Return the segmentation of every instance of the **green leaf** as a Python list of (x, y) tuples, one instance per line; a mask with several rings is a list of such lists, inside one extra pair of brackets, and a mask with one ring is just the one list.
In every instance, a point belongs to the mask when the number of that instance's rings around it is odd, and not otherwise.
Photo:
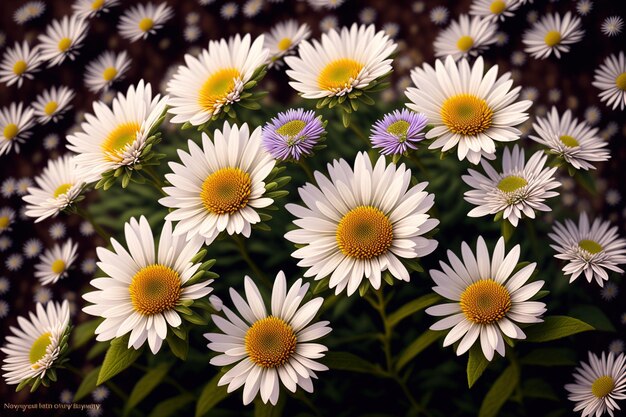
[(538, 378), (532, 378), (525, 381), (522, 385), (522, 392), (525, 397), (545, 399), (556, 401), (559, 401), (559, 398), (554, 391), (551, 386), (542, 379)]
[(130, 349), (127, 348), (129, 335), (120, 338), (114, 339), (106, 353), (97, 381), (97, 385), (99, 385), (126, 369), (141, 355), (143, 349), (137, 350), (131, 347)]
[(165, 377), (170, 369), (171, 365), (166, 363), (161, 363), (154, 368), (148, 371), (135, 385), (130, 394), (129, 398), (124, 407), (124, 415), (128, 415), (137, 405), (155, 389)]
[(414, 314), (438, 302), (441, 298), (439, 295), (432, 293), (420, 297), (404, 305), (394, 312), (389, 315), (388, 319), (388, 323), (390, 326), (394, 326), (398, 324), (401, 320)]
[(521, 359), (521, 363), (530, 365), (545, 366), (572, 366), (576, 364), (573, 352), (571, 350), (562, 348), (540, 348), (532, 351), (527, 355)]
[(484, 372), (487, 368), (490, 363), (485, 357), (479, 344), (475, 343), (471, 349), (470, 347), (468, 360), (466, 374), (467, 372), (468, 387), (471, 388)]
[(180, 359), (186, 361), (189, 349), (189, 343), (187, 339), (183, 339), (175, 334), (168, 334), (166, 338), (166, 342), (167, 342), (173, 354)]
[(72, 340), (71, 344), (73, 349), (78, 349), (88, 343), (91, 339), (95, 339), (95, 329), (102, 323), (103, 319), (95, 319), (83, 323), (75, 327), (72, 332)]
[(195, 417), (201, 417), (216, 406), (220, 402), (227, 397), (227, 386), (218, 386), (217, 384), (222, 375), (223, 374), (217, 374), (207, 383), (199, 397), (196, 406)]
[(365, 373), (380, 376), (384, 375), (384, 373), (378, 365), (375, 365), (368, 361), (348, 352), (339, 352), (336, 351), (332, 352), (327, 352), (324, 358), (319, 360), (331, 369), (336, 370), (348, 371), (360, 373)]
[(502, 407), (509, 398), (519, 383), (519, 369), (517, 365), (513, 364), (509, 365), (491, 387), (484, 399), (480, 408), (478, 416), (481, 417), (496, 417)]
[(264, 404), (260, 397), (254, 400), (254, 417), (279, 417), (283, 415), (283, 410), (284, 410), (286, 395), (280, 395), (275, 406), (270, 403)]
[(173, 414), (190, 403), (194, 400), (194, 396), (188, 393), (184, 393), (175, 397), (173, 397), (163, 401), (156, 405), (149, 415), (149, 417), (167, 417)]
[(405, 349), (399, 356), (396, 363), (396, 369), (399, 371), (415, 357), (432, 344), (442, 337), (444, 333), (430, 330), (426, 330)]
[(532, 342), (543, 342), (555, 340), (583, 332), (594, 330), (592, 326), (580, 320), (566, 316), (549, 316), (544, 318), (544, 322), (533, 325), (524, 330), (527, 336), (526, 340)]
[(501, 233), (505, 240), (505, 243), (509, 241), (514, 232), (515, 228), (508, 220), (504, 219), (503, 219), (501, 223)]
[(596, 306), (592, 305), (582, 305), (574, 307), (570, 310), (569, 315), (575, 318), (578, 318), (592, 326), (597, 330), (611, 332), (615, 332), (616, 330), (610, 320), (602, 310)]
[(95, 390), (96, 386), (96, 382), (100, 371), (100, 366), (91, 370), (84, 378), (78, 388), (74, 396), (74, 402), (77, 402)]

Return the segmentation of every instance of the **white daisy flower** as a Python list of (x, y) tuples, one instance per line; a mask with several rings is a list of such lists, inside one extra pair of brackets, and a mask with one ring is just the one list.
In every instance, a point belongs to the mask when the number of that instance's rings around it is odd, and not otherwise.
[(449, 16), (449, 12), (447, 8), (443, 6), (438, 6), (434, 8), (433, 8), (430, 13), (430, 20), (435, 24), (440, 26), (445, 24), (448, 20)]
[(3, 55), (2, 61), (0, 64), (0, 82), (3, 82), (10, 86), (16, 83), (18, 88), (20, 88), (24, 79), (33, 79), (33, 72), (37, 71), (42, 62), (38, 47), (30, 48), (25, 40), (21, 45), (16, 42), (12, 48), (8, 48)]
[(0, 191), (1, 195), (5, 198), (9, 198), (16, 194), (17, 182), (14, 177), (8, 177), (3, 181), (1, 186), (0, 187)]
[(618, 190), (612, 189), (610, 189), (606, 191), (605, 195), (605, 199), (606, 203), (610, 206), (616, 206), (621, 200), (621, 195)]
[(99, 246), (96, 252), (100, 261), (98, 265), (107, 276), (103, 278), (96, 278), (90, 283), (99, 290), (84, 294), (83, 299), (94, 304), (83, 308), (84, 313), (105, 318), (95, 331), (97, 341), (106, 341), (130, 333), (128, 348), (139, 349), (147, 340), (151, 351), (156, 355), (168, 333), (168, 326), (179, 327), (183, 321), (175, 308), (183, 303), (207, 296), (213, 289), (209, 286), (214, 280), (208, 280), (192, 285), (185, 285), (198, 270), (201, 263), (192, 264), (191, 260), (202, 247), (203, 240), (196, 237), (186, 242), (183, 236), (173, 236), (171, 222), (165, 221), (156, 250), (152, 229), (143, 215), (138, 222), (134, 217), (124, 227), (128, 251), (114, 239), (110, 239), (114, 252)]
[(372, 7), (364, 7), (359, 13), (358, 18), (359, 16), (359, 21), (363, 24), (370, 24), (374, 23), (375, 20), (377, 15), (376, 9)]
[(43, 248), (41, 241), (35, 238), (31, 238), (24, 244), (23, 248), (23, 252), (25, 257), (30, 259), (36, 257), (42, 252)]
[(210, 41), (208, 48), (203, 50), (197, 58), (189, 54), (185, 55), (185, 65), (181, 65), (176, 73), (168, 83), (167, 91), (171, 95), (169, 112), (175, 115), (171, 120), (172, 124), (189, 122), (194, 125), (201, 125), (222, 111), (222, 107), (238, 101), (246, 83), (251, 80), (256, 71), (267, 61), (269, 51), (263, 47), (264, 37), (260, 36), (251, 42), (251, 35), (247, 34), (242, 38), (239, 34), (227, 40)]
[(292, 54), (297, 46), (304, 40), (310, 37), (311, 32), (309, 27), (306, 23), (301, 25), (295, 20), (287, 20), (287, 21), (276, 24), (269, 33), (265, 34), (264, 45), (269, 51), (269, 58), (268, 67), (283, 65), (280, 60), (283, 56)]
[(531, 139), (547, 147), (551, 153), (558, 155), (574, 168), (586, 170), (595, 168), (591, 162), (606, 161), (610, 158), (610, 153), (605, 147), (609, 144), (597, 135), (599, 129), (591, 127), (585, 122), (572, 117), (571, 111), (567, 110), (561, 118), (554, 106), (546, 118), (538, 118), (533, 127), (538, 136), (530, 135)]
[(354, 89), (363, 89), (376, 79), (389, 73), (392, 69), (391, 65), (392, 59), (388, 57), (393, 53), (397, 46), (383, 31), (376, 32), (373, 25), (365, 26), (354, 23), (351, 28), (343, 27), (340, 32), (333, 30), (322, 35), (321, 43), (314, 39), (312, 43), (305, 40), (299, 45), (298, 56), (285, 57), (285, 61), (290, 69), (285, 72), (293, 80), (289, 84), (305, 98), (319, 98), (346, 95)]
[(115, 6), (119, 4), (119, 0), (76, 0), (72, 6), (72, 8), (75, 14), (83, 18), (88, 18), (97, 17), (101, 13), (107, 13), (111, 7)]
[(497, 24), (490, 19), (475, 16), (470, 20), (470, 16), (462, 14), (457, 21), (452, 21), (448, 28), (441, 32), (434, 41), (435, 57), (442, 57), (451, 56), (456, 60), (470, 56), (476, 56), (486, 50), (488, 46), (496, 42), (496, 36)]
[(109, 395), (110, 391), (104, 386), (98, 386), (97, 388), (92, 391), (92, 396), (94, 400), (95, 401), (99, 403), (104, 401)]
[(147, 141), (155, 132), (166, 108), (168, 97), (162, 97), (158, 94), (153, 97), (151, 85), (141, 80), (136, 87), (131, 85), (126, 94), (119, 93), (113, 101), (111, 108), (99, 102), (93, 103), (94, 114), (87, 114), (85, 123), (81, 125), (82, 131), (66, 136), (69, 143), (67, 148), (76, 153), (74, 160), (78, 177), (87, 182), (98, 180), (105, 173), (123, 166), (131, 166), (141, 162), (141, 156)]
[(73, 61), (78, 54), (77, 49), (81, 46), (88, 31), (88, 25), (86, 20), (76, 15), (65, 16), (60, 20), (53, 20), (51, 24), (47, 26), (46, 33), (38, 36), (39, 43), (39, 49), (41, 53), (41, 59), (44, 61), (49, 61), (48, 67), (59, 65), (67, 58)]
[(335, 9), (342, 5), (345, 1), (346, 0), (308, 0), (308, 3), (315, 9), (325, 8), (328, 9)]
[(202, 33), (200, 27), (196, 25), (188, 25), (190, 26), (186, 26), (183, 32), (184, 39), (188, 42), (192, 43), (199, 39)]
[(84, 260), (81, 264), (81, 271), (85, 274), (91, 275), (95, 273), (97, 269), (97, 265), (96, 260), (92, 258), (89, 258)]
[(579, 0), (576, 5), (576, 9), (579, 15), (584, 16), (588, 15), (591, 11), (593, 9), (593, 5), (592, 1), (588, 0)]
[(221, 7), (220, 12), (221, 17), (226, 20), (230, 20), (236, 16), (239, 10), (239, 6), (234, 2), (227, 2)]
[(44, 149), (48, 150), (52, 150), (56, 148), (59, 145), (60, 141), (59, 135), (54, 133), (53, 133), (46, 135), (43, 139), (43, 145)]
[(22, 198), (27, 203), (25, 214), (30, 217), (36, 218), (35, 223), (39, 222), (47, 218), (56, 216), (60, 212), (72, 204), (80, 194), (86, 182), (77, 175), (72, 154), (68, 154), (53, 160), (49, 160), (47, 166), (39, 176), (35, 177), (35, 181), (37, 185), (29, 188), (28, 194)]
[(591, 106), (586, 109), (584, 114), (585, 120), (588, 124), (592, 125), (592, 126), (597, 124), (601, 119), (601, 113), (597, 106)]
[(329, 15), (320, 20), (319, 27), (320, 30), (324, 33), (328, 32), (332, 30), (336, 30), (338, 26), (338, 20), (336, 16), (330, 15)]
[(70, 268), (77, 258), (78, 244), (73, 243), (70, 238), (62, 245), (56, 244), (50, 249), (46, 250), (40, 258), (40, 262), (35, 267), (35, 277), (38, 278), (42, 285), (54, 284), (59, 280), (66, 277)]
[(606, 18), (603, 22), (601, 26), (601, 30), (603, 34), (609, 37), (615, 36), (621, 33), (624, 25), (623, 19), (619, 16), (612, 16)]
[(32, 132), (28, 131), (34, 126), (34, 110), (29, 107), (24, 110), (22, 102), (18, 103), (11, 103), (9, 107), (3, 107), (0, 111), (0, 156), (7, 154), (14, 149), (16, 153), (19, 153), (21, 143), (31, 136)]
[(408, 260), (429, 255), (437, 246), (437, 241), (423, 236), (437, 226), (439, 221), (432, 218), (426, 213), (434, 204), (434, 195), (425, 192), (426, 182), (410, 187), (411, 172), (405, 165), (387, 164), (382, 155), (373, 167), (366, 153), (358, 153), (353, 170), (343, 158), (328, 165), (329, 178), (316, 171), (315, 176), (318, 186), (308, 183), (298, 190), (305, 205), (286, 204), (287, 210), (298, 218), (293, 223), (300, 228), (285, 234), (285, 239), (304, 246), (292, 253), (292, 257), (300, 259), (298, 266), (309, 268), (304, 275), (318, 280), (330, 275), (329, 286), (338, 294), (347, 288), (347, 294), (351, 295), (358, 289), (364, 277), (376, 289), (380, 289), (382, 272), (388, 270), (393, 277), (403, 281), (410, 281), (409, 272), (401, 260)]
[(412, 70), (411, 77), (417, 88), (407, 88), (406, 95), (412, 103), (407, 103), (408, 108), (419, 113), (424, 113), (435, 127), (426, 134), (426, 138), (437, 138), (428, 149), (442, 148), (442, 153), (456, 146), (459, 160), (467, 159), (475, 165), (484, 157), (494, 160), (496, 151), (495, 142), (508, 142), (518, 140), (522, 132), (514, 127), (528, 120), (528, 114), (524, 112), (532, 105), (531, 101), (516, 101), (521, 87), (510, 89), (513, 83), (510, 79), (510, 73), (506, 73), (497, 78), (498, 66), (494, 66), (484, 75), (483, 57), (478, 57), (471, 68), (466, 58), (455, 64), (453, 57), (447, 57), (445, 63), (437, 59), (434, 69), (428, 64)]
[(64, 224), (60, 222), (58, 222), (49, 227), (49, 233), (51, 238), (57, 240), (64, 238), (66, 234), (66, 228)]
[(618, 355), (611, 353), (607, 355), (604, 351), (600, 358), (588, 351), (589, 363), (582, 362), (573, 375), (575, 383), (565, 385), (565, 389), (569, 392), (568, 399), (576, 403), (573, 412), (581, 411), (581, 417), (592, 416), (599, 417), (607, 413), (613, 417), (620, 408), (616, 401), (626, 399), (626, 357), (623, 353)]
[(15, 219), (15, 212), (12, 208), (8, 207), (3, 207), (0, 211), (0, 234), (10, 230), (13, 223)]
[(52, 292), (49, 288), (43, 287), (39, 287), (35, 292), (33, 298), (34, 302), (39, 303), (45, 305), (51, 301), (52, 297)]
[(263, 0), (248, 0), (244, 5), (242, 11), (245, 17), (253, 17), (255, 16), (262, 10), (263, 6)]
[(62, 118), (62, 115), (72, 107), (71, 102), (76, 93), (73, 90), (65, 86), (53, 87), (45, 91), (37, 97), (35, 101), (32, 105), (34, 112), (34, 116), (37, 116), (39, 124), (45, 124), (51, 121), (56, 122)]
[(276, 163), (261, 145), (261, 127), (258, 127), (250, 134), (248, 125), (244, 123), (241, 127), (224, 122), (222, 131), (215, 129), (212, 142), (204, 132), (202, 136), (202, 149), (189, 139), (189, 153), (178, 150), (182, 163), (170, 162), (169, 166), (174, 173), (167, 174), (166, 179), (173, 185), (162, 189), (168, 195), (158, 201), (163, 205), (174, 210), (166, 216), (167, 220), (178, 221), (175, 230), (175, 235), (187, 235), (188, 239), (200, 234), (208, 246), (220, 232), (226, 231), (229, 235), (238, 234), (249, 237), (251, 233), (251, 226), (262, 221), (256, 209), (265, 208), (273, 203), (273, 199), (266, 196), (265, 181)]
[(5, 267), (10, 271), (14, 272), (18, 270), (22, 267), (23, 263), (23, 258), (20, 254), (14, 253), (16, 254), (9, 255), (6, 260), (5, 263)]
[(16, 23), (21, 25), (42, 16), (46, 9), (46, 4), (42, 1), (29, 1), (14, 11), (13, 15), (13, 19)]
[(5, 345), (1, 349), (6, 355), (2, 369), (5, 373), (3, 375), (7, 385), (14, 385), (31, 378), (44, 378), (60, 357), (64, 347), (62, 343), (70, 324), (69, 306), (67, 300), (61, 304), (54, 302), (48, 303), (46, 307), (39, 303), (36, 307), (36, 314), (29, 312), (29, 318), (23, 317), (18, 317), (19, 328), (11, 326), (12, 335), (6, 337)]
[(626, 59), (623, 51), (617, 55), (613, 54), (606, 58), (602, 65), (596, 70), (592, 85), (601, 90), (599, 97), (602, 102), (606, 102), (607, 107), (611, 107), (614, 111), (618, 106), (622, 111), (626, 105)]
[(538, 59), (544, 59), (548, 57), (553, 53), (558, 58), (570, 50), (570, 45), (578, 42), (582, 39), (584, 32), (581, 28), (581, 22), (580, 18), (568, 12), (562, 17), (558, 14), (549, 14), (545, 16), (537, 23), (533, 24), (533, 27), (525, 32), (523, 36), (523, 42), (526, 46), (525, 51)]
[(18, 196), (22, 196), (26, 194), (28, 192), (28, 188), (33, 185), (33, 183), (31, 179), (27, 177), (24, 177), (17, 181), (16, 186), (16, 193)]
[(611, 282), (607, 282), (605, 286), (601, 288), (600, 294), (602, 299), (606, 301), (610, 301), (616, 298), (619, 293), (619, 288), (615, 283)]
[(174, 14), (174, 9), (164, 2), (157, 6), (152, 3), (139, 4), (125, 11), (121, 17), (118, 26), (118, 30), (121, 36), (133, 42), (140, 39), (146, 39), (150, 34), (154, 35)]
[(456, 353), (460, 355), (468, 351), (478, 339), (486, 360), (492, 361), (495, 352), (505, 356), (505, 345), (504, 336), (514, 339), (525, 339), (526, 335), (517, 323), (536, 323), (544, 321), (539, 317), (546, 311), (545, 303), (529, 300), (543, 287), (544, 281), (536, 281), (527, 284), (536, 267), (536, 263), (529, 264), (513, 274), (519, 260), (521, 246), (517, 245), (506, 255), (504, 237), (499, 239), (491, 256), (483, 238), (479, 236), (477, 241), (476, 254), (474, 254), (467, 243), (462, 243), (462, 260), (449, 249), (448, 256), (450, 265), (440, 260), (441, 270), (429, 270), (430, 276), (436, 284), (434, 291), (452, 302), (427, 308), (426, 313), (435, 316), (447, 316), (431, 326), (430, 330), (443, 330), (451, 328), (444, 340), (443, 346), (448, 346), (460, 340)]
[(595, 219), (591, 225), (586, 213), (581, 213), (577, 226), (572, 220), (567, 219), (564, 224), (556, 222), (549, 236), (555, 243), (552, 247), (557, 253), (555, 257), (568, 262), (563, 269), (564, 274), (570, 275), (570, 284), (583, 273), (588, 282), (595, 280), (601, 288), (609, 278), (606, 269), (619, 273), (625, 272), (618, 265), (626, 263), (626, 239), (619, 237), (617, 226), (611, 227), (611, 222)]
[(106, 51), (97, 58), (89, 63), (85, 70), (85, 76), (84, 80), (85, 84), (90, 91), (97, 93), (110, 87), (115, 82), (123, 79), (127, 70), (130, 67), (131, 61), (126, 51), (124, 51), (118, 54), (114, 52)]
[(316, 372), (329, 369), (315, 360), (324, 357), (327, 347), (323, 345), (311, 342), (326, 335), (331, 331), (328, 321), (321, 321), (310, 324), (322, 306), (323, 298), (315, 298), (301, 305), (309, 287), (308, 283), (303, 285), (299, 278), (289, 289), (283, 271), (277, 274), (273, 287), (271, 299), (271, 310), (268, 315), (261, 293), (249, 276), (244, 277), (246, 300), (231, 287), (230, 294), (239, 316), (224, 305), (223, 310), (226, 318), (216, 315), (212, 316), (214, 323), (224, 333), (207, 333), (203, 335), (210, 341), (208, 348), (220, 354), (210, 360), (212, 365), (225, 366), (237, 363), (220, 378), (218, 385), (228, 385), (227, 392), (231, 392), (243, 386), (243, 404), (248, 405), (260, 392), (261, 400), (276, 405), (279, 395), (281, 384), (294, 393), (298, 385), (307, 392), (313, 392), (312, 378), (317, 378)]
[(85, 221), (80, 224), (79, 230), (82, 236), (88, 237), (93, 235), (95, 232), (95, 230), (92, 224), (88, 221)]
[(513, 12), (521, 6), (520, 0), (474, 0), (470, 8), (469, 14), (486, 18), (496, 21), (497, 20), (504, 21), (506, 17), (511, 17), (515, 14)]

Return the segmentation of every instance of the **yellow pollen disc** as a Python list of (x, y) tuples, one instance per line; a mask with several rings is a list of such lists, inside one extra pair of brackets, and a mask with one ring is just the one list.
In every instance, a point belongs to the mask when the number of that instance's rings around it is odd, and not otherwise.
[(8, 216), (3, 216), (1, 217), (0, 218), (0, 230), (4, 230), (5, 229), (9, 226), (10, 222), (10, 220)]
[(3, 135), (7, 140), (11, 140), (17, 136), (19, 129), (17, 125), (13, 123), (8, 123), (5, 127), (3, 131)]
[(364, 65), (350, 58), (342, 58), (330, 62), (323, 68), (318, 77), (318, 85), (320, 89), (332, 91), (349, 87), (351, 81), (357, 78)]
[(387, 132), (401, 139), (401, 140), (405, 140), (407, 135), (408, 130), (410, 126), (409, 122), (402, 120), (398, 120), (387, 127)]
[(222, 103), (233, 90), (235, 86), (235, 80), (241, 77), (239, 70), (232, 68), (225, 68), (215, 72), (209, 76), (200, 89), (198, 99), (198, 103), (204, 110), (213, 111), (216, 105)]
[(512, 175), (505, 177), (500, 180), (497, 186), (498, 189), (504, 192), (509, 193), (513, 192), (527, 185), (527, 181), (523, 178), (515, 175)]
[(606, 397), (608, 395), (612, 392), (615, 386), (615, 380), (610, 376), (601, 376), (594, 381), (592, 385), (592, 393), (595, 397), (600, 398)]
[(64, 37), (58, 43), (58, 47), (59, 51), (64, 52), (65, 52), (70, 48), (72, 41), (70, 38)]
[(67, 193), (72, 186), (72, 184), (71, 183), (67, 183), (61, 185), (55, 190), (53, 195), (55, 199), (56, 198), (59, 197), (59, 196)]
[(244, 340), (245, 348), (249, 358), (255, 364), (264, 368), (274, 368), (284, 365), (295, 351), (297, 341), (296, 336), (291, 326), (283, 320), (277, 317), (271, 316), (257, 321), (247, 330)]
[(621, 90), (626, 91), (626, 72), (623, 72), (617, 77), (615, 83), (616, 83), (616, 87)]
[(20, 60), (16, 61), (13, 67), (13, 70), (14, 74), (19, 76), (23, 74), (27, 69), (27, 63), (23, 60)]
[(286, 51), (292, 44), (292, 42), (290, 38), (284, 38), (279, 41), (277, 46), (280, 51)]
[(580, 248), (592, 254), (595, 254), (600, 252), (604, 249), (601, 245), (594, 241), (592, 240), (584, 239), (580, 241), (579, 240), (578, 244)]
[(457, 47), (460, 51), (465, 52), (467, 52), (473, 46), (474, 42), (473, 38), (470, 36), (465, 35), (465, 36), (460, 37), (457, 42)]
[(103, 142), (101, 146), (104, 153), (107, 154), (115, 154), (124, 149), (127, 145), (132, 143), (135, 141), (137, 133), (141, 127), (139, 123), (135, 122), (128, 122), (119, 125), (111, 131), (107, 137)]
[(346, 213), (338, 224), (336, 231), (336, 238), (338, 246), (344, 255), (354, 258), (361, 259), (370, 259), (386, 253), (393, 241), (393, 226), (390, 220), (383, 212), (376, 208), (369, 206), (360, 206)]
[(47, 103), (44, 108), (44, 113), (49, 116), (53, 115), (54, 114), (58, 107), (58, 103), (54, 101), (51, 101)]
[(29, 359), (30, 363), (34, 365), (37, 362), (45, 356), (47, 348), (50, 344), (51, 340), (51, 332), (46, 332), (36, 339), (33, 343), (30, 350), (29, 355)]
[(110, 81), (114, 79), (118, 72), (116, 68), (114, 67), (108, 67), (103, 71), (102, 76), (105, 81)]
[(563, 135), (559, 137), (560, 140), (565, 146), (570, 147), (575, 147), (579, 146), (579, 142), (573, 137), (568, 135)]
[(210, 174), (205, 180), (202, 185), (202, 189), (200, 194), (203, 204), (207, 211), (216, 214), (232, 214), (243, 208), (247, 205), (251, 192), (251, 178), (249, 174), (238, 168), (222, 168)]
[(510, 309), (512, 305), (511, 297), (509, 292), (505, 287), (491, 279), (483, 279), (472, 284), (465, 289), (460, 298), (460, 307), (467, 319), (477, 324), (491, 324), (501, 320)]
[(558, 44), (561, 40), (561, 36), (560, 32), (556, 31), (550, 31), (545, 35), (544, 39), (544, 43), (545, 42), (547, 46), (552, 47)]
[(490, 11), (491, 13), (499, 15), (500, 14), (506, 9), (506, 5), (505, 1), (499, 0), (495, 0), (491, 3), (490, 7)]
[(51, 268), (52, 272), (56, 274), (60, 274), (65, 271), (66, 266), (65, 262), (61, 259), (57, 259), (52, 263)]
[(146, 32), (152, 29), (154, 25), (154, 21), (150, 18), (146, 17), (139, 21), (138, 26), (141, 31)]
[(179, 300), (182, 292), (181, 285), (181, 281), (178, 273), (169, 267), (163, 265), (154, 264), (145, 267), (139, 270), (133, 277), (129, 289), (132, 304), (136, 312), (145, 315), (154, 315), (174, 308)]
[(283, 136), (294, 137), (298, 135), (302, 131), (306, 125), (305, 121), (299, 120), (293, 120), (284, 124), (276, 130), (276, 133)]
[(459, 94), (446, 99), (441, 108), (440, 114), (445, 125), (454, 133), (461, 134), (467, 136), (473, 136), (484, 132), (492, 126), (493, 111), (488, 105), (486, 101), (480, 98), (470, 94)]
[(91, 9), (95, 11), (95, 10), (99, 10), (103, 6), (104, 2), (104, 0), (94, 0), (91, 4)]

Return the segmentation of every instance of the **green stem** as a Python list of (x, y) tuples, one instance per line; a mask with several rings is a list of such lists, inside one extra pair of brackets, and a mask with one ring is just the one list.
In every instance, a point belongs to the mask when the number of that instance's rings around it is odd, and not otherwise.
[(252, 259), (249, 254), (247, 250), (243, 241), (239, 235), (231, 235), (243, 259), (246, 263), (251, 269), (257, 278), (259, 278), (264, 285), (271, 289), (273, 286), (272, 282)]
[(165, 184), (157, 174), (154, 170), (152, 166), (146, 166), (140, 171), (148, 177), (148, 182), (156, 188), (158, 192), (164, 196), (169, 196), (163, 189)]
[(309, 165), (306, 161), (305, 159), (300, 159), (299, 158), (298, 163), (303, 170), (306, 174), (308, 178), (312, 183), (316, 181), (315, 180), (313, 172)]
[(368, 149), (372, 146), (369, 140), (365, 135), (358, 127), (353, 121), (352, 123), (350, 123), (349, 127), (356, 135), (360, 140), (364, 142), (364, 143)]
[(91, 224), (96, 232), (100, 237), (106, 241), (110, 240), (111, 235), (103, 229), (100, 225), (96, 223), (92, 215), (85, 209), (77, 205), (75, 207), (75, 211), (78, 215)]
[(413, 152), (409, 152), (408, 151), (407, 156), (417, 167), (425, 176), (429, 180), (430, 176), (427, 168), (426, 167)]

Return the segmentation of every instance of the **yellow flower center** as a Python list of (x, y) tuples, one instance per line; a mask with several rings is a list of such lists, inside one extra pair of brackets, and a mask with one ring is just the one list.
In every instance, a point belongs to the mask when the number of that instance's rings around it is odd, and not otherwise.
[(110, 81), (114, 79), (118, 72), (116, 68), (114, 67), (108, 67), (103, 71), (102, 76), (105, 81)]
[(277, 46), (280, 51), (286, 51), (292, 44), (292, 42), (290, 38), (283, 38), (278, 42)]
[(348, 58), (342, 58), (330, 62), (323, 68), (318, 77), (318, 85), (320, 89), (332, 91), (345, 88), (349, 86), (352, 80), (356, 79), (364, 65), (355, 60)]
[(7, 140), (11, 140), (17, 136), (19, 130), (18, 126), (14, 123), (10, 123), (5, 126), (5, 127), (3, 131), (3, 135)]
[(565, 146), (570, 147), (575, 147), (579, 146), (579, 142), (573, 137), (569, 135), (563, 135), (559, 137), (560, 140)]
[(56, 274), (60, 274), (64, 272), (66, 267), (66, 266), (65, 262), (61, 259), (57, 259), (52, 263), (51, 268), (52, 272)]
[(345, 214), (338, 224), (336, 231), (336, 238), (338, 246), (344, 255), (354, 258), (361, 259), (370, 259), (383, 254), (388, 250), (392, 243), (393, 239), (393, 226), (390, 220), (383, 212), (376, 208), (369, 206), (359, 206)]
[(544, 43), (545, 42), (547, 46), (552, 47), (558, 44), (561, 40), (561, 36), (560, 32), (556, 31), (550, 31), (545, 35), (544, 39)]
[(490, 12), (497, 15), (501, 14), (506, 8), (506, 4), (505, 1), (501, 0), (495, 0), (491, 3), (490, 8)]
[(621, 90), (626, 91), (626, 72), (623, 72), (617, 77), (615, 83), (616, 83), (616, 87)]
[(58, 103), (55, 101), (51, 101), (47, 103), (44, 108), (44, 113), (49, 116), (53, 115), (54, 114), (58, 107)]
[(474, 42), (473, 38), (470, 36), (465, 35), (465, 36), (460, 37), (457, 42), (457, 47), (460, 51), (465, 52), (467, 52), (473, 46)]
[(592, 393), (595, 397), (599, 398), (603, 398), (610, 394), (613, 390), (615, 386), (615, 380), (610, 376), (601, 376), (594, 381), (592, 385)]
[(600, 244), (592, 240), (584, 239), (580, 241), (579, 240), (578, 244), (580, 248), (590, 253), (591, 254), (595, 254), (600, 252), (604, 249), (603, 248)]
[(136, 140), (137, 133), (141, 127), (139, 123), (135, 122), (127, 122), (119, 125), (111, 131), (107, 137), (103, 142), (101, 146), (105, 155), (110, 155), (115, 154), (124, 149), (128, 145), (132, 143)]
[(23, 74), (27, 69), (27, 65), (26, 61), (22, 60), (17, 60), (19, 61), (16, 61), (13, 67), (13, 71), (15, 75), (19, 76)]
[(274, 368), (284, 365), (295, 351), (297, 341), (296, 336), (291, 326), (283, 320), (277, 317), (271, 316), (257, 321), (247, 330), (244, 340), (245, 348), (250, 360), (257, 365), (266, 368)]
[(448, 98), (441, 107), (440, 114), (445, 125), (454, 133), (469, 136), (473, 136), (482, 133), (491, 127), (493, 116), (493, 110), (488, 106), (486, 101), (480, 98), (470, 94), (460, 94)]
[(502, 285), (491, 279), (482, 279), (468, 286), (461, 295), (460, 302), (461, 309), (467, 319), (477, 324), (492, 324), (502, 319), (512, 306), (512, 303), (509, 291)]
[(94, 0), (91, 4), (91, 9), (95, 11), (95, 10), (99, 10), (103, 6), (104, 2), (104, 0)]
[(200, 89), (198, 99), (198, 104), (203, 108), (209, 111), (213, 111), (217, 104), (221, 104), (233, 90), (235, 86), (235, 80), (240, 78), (241, 74), (236, 68), (225, 68), (215, 72), (209, 76)]
[(10, 222), (10, 220), (9, 216), (1, 216), (0, 219), (0, 230), (4, 230), (5, 229), (9, 226)]
[(59, 196), (67, 193), (72, 186), (72, 184), (70, 183), (65, 183), (56, 188), (56, 189), (53, 194), (54, 198), (60, 197)]
[(129, 289), (132, 304), (136, 312), (145, 315), (151, 315), (158, 314), (171, 309), (175, 307), (180, 298), (182, 292), (179, 274), (168, 266), (153, 264), (145, 267), (139, 270), (133, 277)]
[(283, 136), (294, 137), (302, 131), (306, 125), (305, 121), (299, 120), (293, 120), (284, 124), (276, 130), (276, 133)]
[(33, 343), (30, 350), (29, 355), (29, 360), (35, 370), (37, 367), (33, 366), (46, 355), (47, 348), (51, 342), (51, 332), (46, 332), (37, 338)]
[(222, 168), (210, 174), (205, 180), (202, 185), (202, 189), (200, 194), (203, 204), (207, 211), (216, 214), (232, 214), (243, 208), (247, 205), (251, 192), (251, 179), (250, 175), (239, 168)]
[(409, 122), (402, 120), (398, 120), (387, 127), (387, 132), (394, 136), (399, 138), (402, 141), (406, 140), (408, 130), (410, 126)]
[(497, 186), (498, 189), (504, 192), (509, 193), (513, 192), (527, 185), (527, 181), (523, 178), (515, 175), (512, 175), (505, 177), (500, 180)]
[(152, 29), (154, 25), (154, 21), (150, 18), (146, 17), (139, 21), (138, 26), (141, 31), (146, 32)]
[(59, 51), (64, 52), (65, 52), (70, 48), (72, 41), (70, 38), (66, 37), (63, 37), (58, 43), (58, 47)]

